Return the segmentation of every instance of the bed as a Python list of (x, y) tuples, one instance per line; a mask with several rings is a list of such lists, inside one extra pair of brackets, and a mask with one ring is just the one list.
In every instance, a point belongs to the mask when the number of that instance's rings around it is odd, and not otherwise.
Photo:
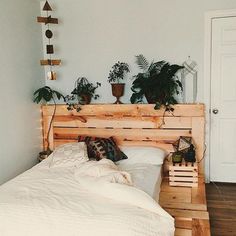
[[(134, 187), (119, 183), (101, 182), (79, 176), (75, 178), (76, 168), (49, 168), (50, 158), (48, 159), (9, 182), (0, 187), (0, 235), (4, 236), (19, 235), (82, 235), (86, 236), (98, 235), (157, 236), (174, 235), (174, 220), (169, 214), (165, 212), (153, 198), (158, 199), (159, 193), (163, 166), (147, 163), (124, 164), (122, 162), (118, 164), (120, 171), (129, 172), (133, 177)], [(202, 105), (175, 106), (175, 114), (167, 114), (163, 121), (163, 110), (155, 111), (152, 105), (85, 105), (80, 113), (68, 111), (62, 104), (57, 110), (50, 134), (50, 146), (53, 150), (63, 144), (77, 142), (77, 134), (106, 137), (114, 136), (120, 146), (155, 147), (161, 148), (167, 152), (173, 151), (172, 144), (179, 136), (190, 136), (194, 138), (197, 149), (197, 158), (200, 158), (203, 147), (203, 122), (202, 115), (203, 109)], [(46, 106), (42, 108), (44, 145), (46, 145), (46, 135), (53, 110), (53, 106)]]

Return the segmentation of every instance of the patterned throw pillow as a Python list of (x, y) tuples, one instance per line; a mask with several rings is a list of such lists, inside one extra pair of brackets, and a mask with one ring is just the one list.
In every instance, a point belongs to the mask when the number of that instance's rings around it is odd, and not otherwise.
[(85, 142), (82, 142), (78, 143), (69, 143), (62, 145), (55, 149), (53, 153), (52, 154), (53, 157), (52, 160), (50, 167), (63, 167), (76, 166), (84, 162), (88, 161), (88, 160), (87, 148)]
[(112, 137), (108, 138), (104, 138), (92, 137), (86, 136), (88, 137), (79, 136), (78, 138), (79, 142), (83, 140), (87, 144), (88, 154), (89, 158), (92, 159), (100, 160), (104, 158), (106, 158), (111, 160), (114, 162), (129, 158), (119, 149), (119, 148), (116, 144), (114, 139)]

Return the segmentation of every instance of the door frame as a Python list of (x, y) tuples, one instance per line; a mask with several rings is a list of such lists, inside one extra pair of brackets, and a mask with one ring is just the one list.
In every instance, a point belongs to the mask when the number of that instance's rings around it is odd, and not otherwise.
[(204, 42), (205, 40), (204, 47), (204, 101), (206, 108), (206, 133), (205, 140), (206, 144), (205, 161), (205, 178), (206, 182), (210, 182), (210, 161), (212, 157), (211, 156), (211, 149), (210, 151), (211, 143), (210, 137), (211, 131), (211, 122), (210, 124), (211, 118), (211, 65), (212, 43), (212, 20), (217, 18), (234, 17), (236, 16), (236, 9), (229, 9), (227, 10), (223, 10), (209, 11), (205, 13), (205, 33)]

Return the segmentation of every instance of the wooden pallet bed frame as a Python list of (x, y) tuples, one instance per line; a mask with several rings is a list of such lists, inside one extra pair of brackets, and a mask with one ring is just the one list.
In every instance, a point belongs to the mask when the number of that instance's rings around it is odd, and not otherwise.
[[(181, 136), (187, 136), (192, 137), (196, 150), (196, 157), (197, 161), (201, 161), (199, 164), (199, 172), (203, 177), (204, 167), (202, 159), (204, 152), (205, 113), (205, 109), (203, 104), (179, 104), (174, 106), (174, 112), (172, 113), (162, 110), (154, 110), (154, 104), (123, 104), (119, 105), (115, 104), (98, 104), (96, 105), (85, 105), (80, 112), (72, 111), (68, 111), (66, 105), (58, 105), (56, 111), (49, 137), (50, 148), (53, 149), (59, 145), (70, 142), (77, 142), (78, 135), (84, 135), (104, 137), (108, 137), (113, 136), (119, 144), (125, 145), (154, 146), (164, 149), (169, 153), (173, 151), (172, 143), (176, 141)], [(53, 105), (42, 106), (43, 130), (43, 140), (44, 148), (46, 145), (46, 137), (49, 125), (53, 112)], [(173, 215), (172, 213), (174, 209), (180, 210), (180, 207), (173, 208), (173, 201), (171, 208), (168, 204), (168, 198), (160, 196), (161, 201), (164, 203), (163, 207), (175, 217), (176, 210)], [(190, 227), (187, 223), (187, 233), (183, 234), (183, 226), (175, 232), (181, 232), (182, 235), (189, 235)], [(168, 188), (165, 184), (164, 178), (162, 193), (174, 190), (174, 188), (167, 190)], [(198, 192), (200, 198), (205, 198), (205, 192)], [(204, 220), (207, 214), (206, 207), (200, 209), (205, 211)], [(191, 212), (192, 220), (195, 213)], [(185, 214), (184, 219), (190, 220)], [(176, 217), (180, 221), (183, 217)], [(179, 201), (179, 205), (183, 204)], [(191, 208), (192, 205), (187, 206)], [(165, 112), (165, 118), (163, 116)]]

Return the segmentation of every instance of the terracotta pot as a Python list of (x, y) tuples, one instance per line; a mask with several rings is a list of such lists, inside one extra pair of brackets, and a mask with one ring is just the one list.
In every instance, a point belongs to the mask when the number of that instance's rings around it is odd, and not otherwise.
[(82, 103), (85, 104), (90, 104), (91, 102), (91, 96), (86, 94), (84, 95), (79, 96), (82, 98)]
[(121, 100), (120, 102), (120, 96), (121, 98), (124, 94), (124, 90), (125, 84), (123, 83), (113, 83), (112, 85), (111, 83), (112, 89), (112, 95), (116, 97), (117, 99), (115, 103), (113, 104), (122, 104)]

